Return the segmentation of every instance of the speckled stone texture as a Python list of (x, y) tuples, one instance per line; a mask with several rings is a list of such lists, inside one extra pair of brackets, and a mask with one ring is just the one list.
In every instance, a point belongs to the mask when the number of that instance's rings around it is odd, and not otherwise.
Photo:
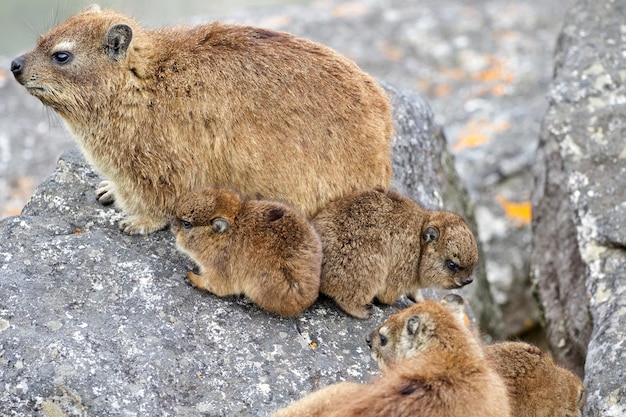
[(539, 297), (544, 310), (550, 346), (558, 360), (583, 375), (588, 397), (583, 415), (609, 417), (626, 416), (626, 107), (626, 5), (625, 1), (588, 0), (579, 2), (570, 11), (563, 27), (555, 59), (555, 76), (549, 92), (550, 107), (544, 120), (536, 170), (536, 186), (534, 202), (532, 269)]
[[(366, 381), (376, 373), (376, 364), (371, 360), (363, 337), (399, 306), (376, 307), (374, 316), (364, 322), (342, 314), (331, 301), (321, 300), (299, 318), (284, 319), (268, 314), (242, 298), (229, 297), (222, 299), (190, 287), (183, 278), (192, 263), (176, 252), (172, 235), (167, 230), (148, 236), (127, 236), (116, 228), (121, 213), (96, 203), (93, 190), (100, 180), (75, 148), (62, 155), (53, 174), (41, 185), (21, 215), (0, 221), (0, 416), (263, 416), (315, 389), (342, 380)], [(453, 196), (453, 174), (446, 162), (445, 141), (432, 122), (430, 109), (420, 97), (399, 93), (388, 86), (394, 105), (397, 135), (394, 141), (394, 167), (397, 173), (396, 185), (426, 206), (441, 207), (443, 196)]]

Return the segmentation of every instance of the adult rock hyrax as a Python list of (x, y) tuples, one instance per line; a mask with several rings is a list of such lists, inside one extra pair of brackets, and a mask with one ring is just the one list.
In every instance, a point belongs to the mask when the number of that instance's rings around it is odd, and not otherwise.
[[(507, 390), (501, 378), (493, 369), (485, 357), (478, 341), (467, 327), (456, 319), (453, 312), (446, 306), (432, 300), (427, 300), (395, 314), (396, 319), (404, 324), (406, 336), (402, 343), (409, 343), (419, 354), (404, 359), (387, 367), (380, 378), (368, 384), (342, 383), (313, 394), (277, 412), (275, 417), (321, 416), (342, 417), (405, 417), (413, 416), (436, 417), (509, 417), (510, 411)], [(379, 343), (385, 344), (384, 338)]]
[(262, 308), (275, 314), (288, 317), (297, 315), (313, 304), (319, 294), (319, 282), (322, 254), (321, 244), (315, 231), (306, 218), (291, 207), (274, 201), (245, 199), (234, 191), (218, 188), (207, 188), (184, 194), (180, 199), (171, 228), (176, 237), (176, 244), (179, 250), (189, 255), (199, 266), (200, 274), (189, 272), (187, 276), (193, 285), (221, 297), (236, 294), (244, 294)]
[(213, 23), (198, 26), (148, 30), (123, 14), (93, 6), (58, 25), (39, 38), (35, 49), (15, 59), (10, 65), (15, 78), (33, 95), (60, 115), (76, 138), (87, 160), (108, 179), (96, 192), (101, 203), (114, 202), (127, 214), (120, 224), (127, 233), (144, 234), (163, 228), (174, 211), (175, 200), (187, 192), (203, 186), (226, 186), (247, 195), (287, 201), (310, 218), (328, 202), (357, 189), (389, 186), (391, 177), (390, 145), (392, 124), (388, 97), (376, 82), (349, 60), (325, 46), (284, 33), (252, 27)]
[[(577, 376), (554, 363), (550, 356), (534, 346), (523, 342), (503, 342), (490, 345), (482, 345), (482, 349), (489, 364), (501, 377), (507, 388), (511, 409), (511, 415), (515, 417), (580, 417), (581, 413), (584, 388)], [(367, 341), (370, 346), (372, 356), (383, 370), (409, 359), (422, 354), (423, 344), (415, 341), (415, 336), (410, 323), (414, 308), (413, 306), (391, 316), (367, 337)], [(452, 310), (460, 326), (465, 323), (463, 305), (455, 294), (444, 297), (442, 304)]]
[(371, 313), (371, 303), (374, 298), (385, 304), (392, 304), (403, 294), (414, 296), (419, 288), (430, 287), (445, 289), (459, 288), (472, 282), (471, 274), (478, 258), (476, 240), (463, 217), (451, 212), (425, 210), (409, 198), (394, 191), (369, 190), (352, 194), (329, 203), (312, 221), (321, 238), (324, 252), (320, 292), (333, 298), (341, 308), (351, 315), (361, 318), (368, 318)]

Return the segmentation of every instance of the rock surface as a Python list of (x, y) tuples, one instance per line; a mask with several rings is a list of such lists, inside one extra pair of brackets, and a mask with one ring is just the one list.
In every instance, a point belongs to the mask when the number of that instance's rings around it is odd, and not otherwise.
[[(101, 179), (86, 164), (79, 152), (75, 148), (63, 154), (53, 175), (40, 186), (20, 216), (0, 221), (0, 414), (4, 416), (113, 416), (117, 415), (226, 416), (263, 416), (316, 388), (346, 379), (366, 381), (376, 373), (376, 366), (371, 359), (363, 337), (396, 307), (377, 307), (371, 320), (362, 321), (345, 316), (329, 300), (321, 300), (299, 318), (284, 319), (265, 313), (241, 297), (220, 298), (186, 285), (184, 275), (193, 264), (176, 252), (172, 236), (167, 230), (145, 237), (123, 235), (115, 225), (121, 213), (97, 204), (93, 190)], [(397, 133), (394, 143), (394, 164), (397, 186), (427, 207), (442, 207), (442, 195), (452, 196), (453, 171), (442, 163), (447, 160), (444, 137), (437, 134), (430, 110), (419, 96), (401, 94), (387, 86), (393, 99)]]
[(609, 417), (626, 415), (626, 287), (626, 126), (626, 19), (624, 2), (607, 0), (581, 0), (569, 13), (562, 31), (556, 55), (555, 76), (549, 92), (550, 108), (544, 120), (536, 170), (536, 188), (534, 196), (533, 243), (532, 267), (537, 290), (545, 315), (550, 347), (559, 361), (581, 374), (584, 370), (587, 399), (584, 415)]

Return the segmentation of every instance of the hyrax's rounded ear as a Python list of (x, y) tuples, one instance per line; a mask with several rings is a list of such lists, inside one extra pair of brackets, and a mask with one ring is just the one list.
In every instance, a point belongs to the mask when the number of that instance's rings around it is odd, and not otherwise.
[(133, 35), (131, 27), (125, 24), (116, 24), (109, 29), (106, 35), (106, 44), (109, 56), (113, 60), (120, 60), (125, 56)]
[(449, 310), (459, 319), (461, 319), (464, 323), (465, 319), (464, 300), (460, 295), (456, 294), (447, 294), (442, 300), (442, 304)]
[(440, 236), (440, 232), (438, 228), (434, 226), (428, 226), (424, 231), (422, 237), (423, 242), (426, 243), (436, 242), (439, 238)]
[(100, 12), (101, 10), (100, 6), (97, 4), (91, 4), (84, 9), (84, 12)]
[(408, 334), (412, 336), (416, 333), (420, 325), (420, 317), (417, 315), (412, 315), (407, 321), (406, 327), (407, 329)]
[(230, 222), (224, 218), (218, 217), (211, 221), (212, 230), (216, 233), (220, 234), (226, 232), (230, 227)]

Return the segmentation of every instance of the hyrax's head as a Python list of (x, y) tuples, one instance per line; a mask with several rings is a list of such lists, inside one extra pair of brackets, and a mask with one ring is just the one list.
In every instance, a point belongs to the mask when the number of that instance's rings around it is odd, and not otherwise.
[(243, 202), (242, 198), (235, 192), (224, 188), (204, 188), (184, 195), (178, 200), (175, 210), (175, 216), (171, 224), (171, 229), (176, 237), (176, 243), (178, 248), (192, 256), (212, 243), (227, 239), (236, 227), (235, 221), (241, 209)]
[[(372, 356), (382, 370), (405, 358), (414, 357), (429, 349), (449, 349), (466, 339), (468, 332), (463, 320), (464, 310), (464, 300), (456, 294), (447, 294), (441, 302), (430, 300), (422, 301), (393, 314), (381, 325), (372, 331), (366, 338)], [(458, 334), (462, 334), (461, 339)]]
[(478, 259), (478, 250), (476, 241), (469, 227), (464, 219), (455, 213), (442, 211), (429, 211), (427, 219), (423, 227), (421, 237), (421, 256), (419, 268), (419, 279), (422, 287), (433, 287), (445, 289), (459, 288), (472, 282), (471, 274)]
[(69, 18), (63, 23), (51, 29), (39, 38), (35, 49), (13, 60), (11, 64), (11, 69), (17, 81), (21, 84), (34, 96), (63, 116), (68, 118), (77, 113), (87, 113), (95, 111), (92, 106), (107, 101), (116, 85), (122, 82), (125, 62), (133, 36), (133, 29), (140, 27), (128, 17), (112, 11), (102, 11), (95, 5)]

